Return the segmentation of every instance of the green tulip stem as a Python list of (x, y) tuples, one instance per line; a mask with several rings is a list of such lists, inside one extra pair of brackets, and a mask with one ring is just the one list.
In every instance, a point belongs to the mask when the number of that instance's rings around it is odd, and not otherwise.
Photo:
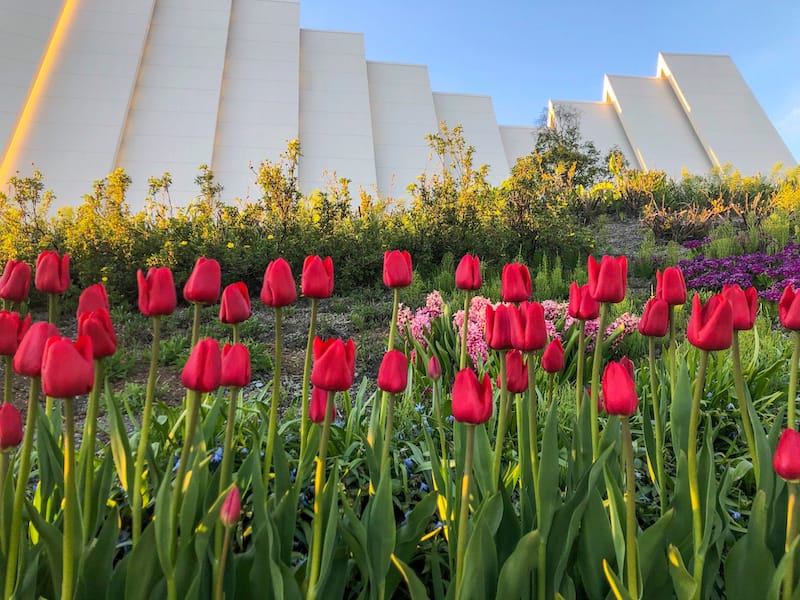
[(467, 344), (468, 336), (469, 314), (470, 305), (472, 294), (470, 290), (465, 291), (464, 313), (461, 337), (461, 344), (460, 353), (459, 370), (466, 368), (467, 360)]
[(5, 358), (4, 383), (4, 396), (3, 403), (10, 403), (12, 398), (13, 365), (13, 356), (8, 354)]
[[(542, 513), (540, 487), (538, 445), (538, 397), (536, 387), (536, 362), (533, 353), (528, 353), (527, 358), (528, 380), (528, 427), (530, 439), (529, 444), (529, 451), (534, 490), (534, 496), (537, 526), (541, 532), (541, 517)], [(538, 573), (545, 574), (546, 569), (545, 541), (542, 537), (538, 554)], [(537, 577), (537, 599), (545, 600), (546, 588), (546, 576)], [(550, 373), (549, 386), (549, 398), (548, 402), (552, 399), (551, 388), (554, 375)]]
[(443, 467), (447, 464), (447, 448), (442, 415), (440, 383), (439, 380), (433, 381), (433, 401), (436, 417), (439, 436), (441, 457), (441, 463)]
[(732, 341), (731, 352), (735, 387), (744, 431), (750, 456), (753, 464), (756, 485), (756, 489), (759, 489), (760, 474), (759, 463), (759, 458), (756, 449), (753, 424), (750, 418), (749, 408), (749, 404), (747, 400), (747, 391), (743, 375), (739, 345), (739, 331), (734, 329)]
[(384, 438), (381, 455), (380, 470), (382, 474), (389, 473), (390, 469), (389, 460), (391, 441), (393, 433), (393, 426), (394, 408), (396, 396), (394, 393), (387, 393), (387, 400), (386, 404), (387, 408), (387, 417), (384, 432)]
[[(798, 484), (795, 482), (788, 482), (787, 485), (789, 494), (787, 508), (787, 524), (785, 546), (785, 552), (788, 553), (797, 535), (798, 524), (797, 513), (797, 505), (798, 495), (797, 490)], [(794, 576), (794, 569), (795, 559), (788, 561), (786, 571), (784, 575), (782, 594), (783, 600), (790, 600), (793, 598)]]
[(16, 483), (9, 541), (8, 556), (5, 581), (4, 598), (10, 598), (15, 590), (18, 553), (20, 549), (20, 536), (21, 532), (23, 503), (30, 473), (31, 459), (38, 407), (41, 380), (37, 377), (32, 377), (30, 383), (25, 428)]
[[(186, 437), (184, 441), (179, 460), (177, 473), (175, 479), (171, 505), (171, 521), (172, 527), (171, 536), (170, 557), (174, 566), (177, 551), (178, 523), (178, 515), (185, 483), (185, 479), (193, 443), (194, 435), (197, 426), (201, 397), (201, 392), (189, 389), (187, 393), (187, 420)], [(173, 580), (175, 575), (174, 570), (171, 576)], [(171, 585), (174, 589), (175, 582), (173, 581)]]
[(584, 393), (583, 387), (584, 381), (585, 355), (586, 351), (585, 329), (586, 321), (580, 318), (579, 323), (578, 340), (577, 361), (576, 384), (576, 422), (580, 414)]
[(623, 450), (625, 458), (626, 480), (626, 548), (627, 586), (631, 598), (638, 598), (638, 577), (636, 540), (637, 536), (636, 504), (633, 445), (630, 427), (627, 418), (620, 417), (623, 437)]
[(224, 600), (224, 576), (227, 560), (227, 556), (229, 552), (231, 540), (232, 526), (225, 526), (224, 541), (221, 546), (221, 552), (219, 555), (219, 560), (216, 571), (215, 583), (214, 600)]
[[(375, 442), (378, 438), (378, 430), (385, 421), (387, 397), (387, 392), (382, 392), (380, 406), (374, 406), (370, 418), (367, 442), (370, 447), (375, 448)], [(394, 341), (396, 334), (399, 309), (399, 288), (393, 288), (393, 304), (391, 321), (387, 345), (387, 351), (394, 348)], [(370, 490), (373, 491), (375, 486), (371, 483)]]
[[(132, 505), (132, 543), (135, 548), (141, 536), (142, 526), (142, 482), (153, 405), (159, 360), (161, 323), (160, 316), (152, 316), (153, 328), (150, 363), (142, 420), (135, 464), (134, 478), (130, 484), (133, 488)], [(191, 444), (191, 440), (184, 440), (184, 447)], [(131, 494), (130, 488), (127, 493)]]
[(677, 345), (676, 338), (675, 307), (671, 303), (668, 307), (669, 334), (668, 357), (668, 362), (670, 373), (670, 387), (671, 391), (674, 391), (676, 383), (676, 370), (677, 366), (676, 359), (676, 349)]
[(509, 411), (508, 404), (509, 403), (507, 383), (507, 350), (502, 350), (500, 357), (500, 367), (501, 389), (500, 400), (498, 410), (498, 418), (497, 433), (495, 442), (493, 468), (493, 489), (496, 493), (499, 485), (504, 440), (508, 424)]
[[(12, 449), (0, 450), (0, 483), (1, 489), (5, 490), (5, 482), (8, 475)], [(0, 550), (4, 556), (7, 556), (7, 539), (6, 535), (7, 529), (7, 518), (5, 502), (0, 508)]]
[(466, 446), (461, 488), (461, 499), (459, 521), (458, 525), (456, 575), (456, 598), (462, 598), (464, 574), (464, 560), (466, 551), (468, 527), (470, 495), (470, 485), (473, 467), (474, 441), (474, 435), (475, 425), (466, 423)]
[(233, 323), (232, 326), (232, 342), (234, 345), (239, 343), (240, 341), (240, 337), (239, 324), (237, 323)]
[(92, 492), (93, 485), (96, 430), (99, 398), (104, 376), (104, 367), (105, 361), (101, 359), (94, 359), (94, 380), (92, 389), (89, 396), (81, 450), (81, 459), (84, 479), (83, 516), (83, 539), (88, 542), (92, 533), (94, 496)]
[[(222, 460), (220, 468), (220, 476), (218, 492), (221, 496), (229, 486), (232, 478), (233, 450), (233, 441), (236, 422), (235, 420), (239, 396), (242, 389), (234, 386), (230, 388), (230, 394), (223, 449)], [(219, 554), (222, 550), (222, 540), (221, 529), (218, 525), (215, 541), (216, 556), (224, 560), (224, 554)]]
[(62, 580), (61, 596), (62, 600), (70, 600), (74, 597), (75, 545), (74, 535), (77, 523), (76, 504), (77, 498), (75, 468), (74, 426), (74, 397), (64, 398), (64, 421), (65, 425), (64, 436), (64, 499), (63, 506), (64, 524)]
[(795, 407), (797, 391), (798, 369), (798, 362), (800, 359), (800, 331), (793, 331), (794, 342), (790, 368), (790, 375), (788, 391), (787, 427), (791, 429), (796, 429)]
[(48, 322), (52, 324), (56, 324), (58, 317), (58, 294), (48, 294)]
[(266, 490), (268, 487), (271, 471), (277, 425), (278, 407), (280, 401), (282, 350), (282, 307), (274, 307), (275, 317), (274, 367), (272, 387), (272, 395), (269, 419), (266, 450), (264, 459), (263, 470), (263, 482)]
[(592, 366), (591, 393), (590, 403), (591, 417), (591, 428), (592, 450), (593, 462), (597, 460), (599, 455), (599, 430), (598, 407), (597, 407), (600, 390), (600, 373), (603, 351), (603, 338), (608, 316), (608, 303), (602, 302), (600, 307), (598, 327), (596, 337)]
[(196, 345), (199, 339), (200, 320), (201, 304), (199, 303), (193, 303), (193, 315), (191, 345), (192, 350)]
[(318, 307), (318, 298), (311, 298), (311, 310), (305, 355), (301, 399), (300, 447), (299, 460), (303, 461), (307, 447), (310, 420), (308, 414), (308, 408), (310, 397), (310, 380), (313, 351), (313, 342), (315, 338)]
[(312, 552), (306, 600), (315, 600), (318, 591), (316, 587), (320, 572), (323, 540), (323, 511), (322, 504), (325, 482), (325, 467), (330, 431), (332, 412), (329, 407), (334, 403), (335, 392), (329, 390), (325, 412), (322, 434), (320, 438), (316, 468), (314, 494), (314, 506)]
[(699, 367), (696, 379), (688, 432), (688, 438), (687, 457), (691, 507), (692, 513), (694, 562), (693, 573), (696, 584), (695, 598), (699, 598), (704, 560), (701, 552), (702, 536), (702, 521), (697, 463), (697, 436), (699, 421), (701, 399), (703, 395), (708, 363), (709, 351), (701, 349)]
[(549, 409), (553, 399), (555, 384), (555, 373), (548, 373), (547, 396), (547, 402), (546, 407)]
[(387, 345), (387, 351), (394, 348), (394, 342), (397, 331), (397, 324), (399, 309), (399, 296), (400, 288), (394, 288), (393, 293), (393, 298), (392, 319), (391, 319), (389, 335)]
[[(667, 501), (665, 485), (666, 480), (665, 476), (663, 454), (663, 431), (664, 427), (661, 414), (660, 399), (657, 383), (656, 370), (655, 347), (655, 337), (648, 337), (648, 349), (650, 389), (655, 426), (655, 451), (657, 487), (658, 488), (660, 503), (660, 513), (662, 517), (665, 513), (667, 508)], [(643, 418), (648, 418), (648, 415), (643, 415)]]

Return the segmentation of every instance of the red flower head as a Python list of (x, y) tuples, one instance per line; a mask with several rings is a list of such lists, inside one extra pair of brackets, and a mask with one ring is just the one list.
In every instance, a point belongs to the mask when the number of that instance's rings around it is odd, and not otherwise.
[(250, 383), (251, 377), (251, 364), (249, 352), (246, 346), (240, 343), (232, 345), (225, 344), (222, 351), (220, 386), (243, 387)]
[(559, 338), (555, 338), (546, 347), (541, 360), (542, 368), (549, 373), (556, 373), (562, 371), (564, 367), (564, 351), (562, 343)]
[(27, 263), (9, 260), (6, 265), (0, 280), (0, 299), (18, 303), (23, 302), (28, 296), (31, 280), (31, 268)]
[(56, 326), (47, 322), (37, 322), (31, 326), (21, 340), (13, 359), (13, 365), (14, 371), (21, 375), (32, 377), (40, 377), (42, 373), (42, 360), (46, 342), (51, 337), (60, 335)]
[(243, 322), (249, 318), (252, 314), (251, 303), (247, 286), (244, 282), (238, 282), (228, 285), (223, 289), (219, 317), (221, 322), (228, 324), (235, 324)]
[(656, 272), (656, 278), (657, 282), (656, 289), (656, 296), (660, 297), (666, 301), (668, 305), (681, 305), (685, 303), (687, 298), (687, 293), (683, 275), (681, 269), (673, 266), (674, 267), (667, 267), (662, 274), (660, 270)]
[(623, 256), (617, 257), (603, 256), (599, 265), (591, 254), (588, 259), (588, 282), (590, 295), (598, 302), (604, 302), (617, 303), (623, 300), (626, 294), (627, 284), (627, 258)]
[(693, 299), (691, 316), (687, 328), (687, 337), (690, 343), (698, 348), (709, 351), (722, 350), (729, 348), (732, 344), (733, 330), (733, 313), (730, 303), (720, 294), (712, 296), (704, 307), (696, 293)]
[(383, 280), (385, 285), (390, 288), (399, 288), (406, 287), (411, 284), (413, 275), (412, 260), (408, 251), (393, 250), (385, 252), (384, 259)]
[(520, 302), (530, 300), (532, 293), (532, 282), (529, 269), (524, 265), (520, 263), (507, 263), (503, 268), (501, 278), (501, 295), (504, 302)]
[(191, 353), (181, 373), (181, 381), (184, 387), (202, 393), (212, 392), (220, 386), (221, 376), (221, 356), (219, 344), (215, 339), (206, 338), (198, 341)]
[(773, 468), (778, 475), (785, 480), (793, 482), (800, 480), (800, 432), (793, 429), (783, 429), (773, 457)]
[(328, 402), (329, 394), (328, 390), (313, 386), (309, 406), (309, 417), (312, 422), (321, 423), (325, 421), (325, 409), (328, 408), (332, 419), (333, 419), (335, 405), (334, 402)]
[(219, 263), (214, 259), (210, 259), (203, 257), (199, 257), (196, 262), (194, 268), (187, 281), (183, 289), (184, 299), (191, 303), (208, 304), (216, 303), (220, 296), (221, 280), (221, 269)]
[(108, 313), (105, 309), (101, 308), (94, 311), (82, 313), (79, 317), (78, 322), (78, 334), (81, 336), (86, 336), (90, 338), (92, 342), (93, 359), (99, 359), (110, 356), (116, 352), (117, 346), (117, 340), (112, 322)]
[(226, 526), (231, 526), (237, 522), (241, 516), (241, 499), (238, 487), (234, 485), (226, 497), (220, 509), (220, 521)]
[(476, 425), (486, 422), (491, 417), (493, 405), (491, 380), (488, 374), (485, 374), (480, 384), (474, 370), (466, 368), (457, 373), (454, 382), (452, 392), (452, 414), (457, 421)]
[(602, 391), (604, 408), (610, 415), (629, 416), (634, 414), (638, 405), (638, 399), (633, 378), (629, 369), (632, 365), (628, 366), (619, 362), (613, 361), (607, 364), (602, 377)]
[(756, 289), (752, 286), (744, 290), (737, 284), (733, 285), (724, 284), (722, 291), (722, 295), (731, 305), (733, 316), (733, 326), (734, 330), (749, 330), (753, 328), (758, 310), (758, 299)]
[(279, 257), (268, 264), (264, 277), (263, 284), (260, 295), (260, 299), (265, 305), (273, 307), (281, 307), (289, 305), (293, 303), (297, 300), (297, 293), (295, 281), (293, 277), (289, 263), (283, 258)]
[(329, 255), (323, 259), (318, 256), (307, 256), (304, 263), (301, 280), (301, 291), (304, 296), (311, 298), (321, 299), (330, 298), (333, 292), (334, 282), (334, 269), (332, 260)]
[(517, 309), (514, 305), (500, 304), (494, 309), (490, 304), (486, 306), (486, 321), (485, 325), (487, 345), (491, 348), (497, 350), (507, 350), (514, 347), (512, 335), (515, 328), (519, 329), (522, 327), (518, 323), (520, 317)]
[(577, 282), (573, 282), (570, 287), (568, 313), (572, 318), (582, 320), (590, 320), (599, 317), (600, 302), (594, 299), (589, 292), (589, 285), (578, 286)]
[[(515, 349), (508, 352), (506, 356), (506, 368), (507, 390), (511, 393), (522, 393), (528, 389), (528, 378), (527, 367), (524, 363), (522, 354), (519, 350)], [(497, 384), (498, 389), (503, 386), (498, 373)]]
[(442, 375), (442, 371), (441, 366), (436, 356), (432, 355), (428, 363), (427, 369), (427, 373), (428, 377), (435, 381), (439, 379)]
[(29, 329), (30, 323), (30, 313), (23, 320), (18, 313), (5, 310), (0, 310), (0, 355), (9, 356), (13, 356), (16, 352), (22, 339)]
[(312, 384), (325, 390), (334, 391), (346, 391), (352, 386), (354, 376), (355, 354), (355, 346), (351, 338), (345, 343), (342, 339), (334, 338), (326, 340), (316, 337), (313, 344), (314, 363), (311, 376)]
[(477, 291), (482, 285), (482, 277), (480, 267), (480, 261), (478, 257), (467, 254), (462, 257), (455, 273), (455, 283), (457, 289)]
[(65, 253), (62, 259), (57, 252), (50, 250), (46, 250), (41, 252), (37, 259), (34, 284), (37, 290), (50, 294), (62, 294), (67, 290), (70, 284), (69, 263), (70, 255)]
[(101, 308), (110, 313), (110, 306), (105, 286), (100, 283), (87, 287), (80, 295), (76, 315), (79, 319), (82, 313), (94, 311)]
[(377, 384), (379, 389), (392, 393), (401, 393), (406, 390), (408, 381), (408, 360), (405, 354), (396, 349), (392, 349), (385, 353), (379, 369)]
[(639, 332), (643, 335), (651, 337), (662, 337), (667, 334), (669, 327), (669, 307), (667, 302), (658, 296), (651, 298), (646, 304), (640, 321), (638, 325)]
[(53, 336), (47, 340), (44, 349), (41, 371), (42, 390), (45, 394), (54, 398), (68, 398), (85, 394), (91, 391), (94, 381), (94, 372), (92, 342), (88, 336), (79, 336), (75, 342), (66, 337)]
[(547, 343), (547, 334), (543, 306), (537, 302), (522, 302), (519, 307), (518, 314), (519, 318), (513, 321), (514, 327), (512, 331), (512, 340), (514, 348), (524, 352), (528, 352), (538, 350), (545, 347)]
[(138, 298), (139, 311), (146, 316), (152, 316), (169, 315), (173, 313), (177, 304), (177, 297), (171, 270), (167, 266), (157, 268), (150, 268), (146, 276), (138, 269), (137, 276), (139, 293)]
[(20, 413), (13, 404), (7, 403), (3, 403), (0, 407), (0, 450), (7, 450), (19, 446), (23, 438), (23, 431), (22, 418)]

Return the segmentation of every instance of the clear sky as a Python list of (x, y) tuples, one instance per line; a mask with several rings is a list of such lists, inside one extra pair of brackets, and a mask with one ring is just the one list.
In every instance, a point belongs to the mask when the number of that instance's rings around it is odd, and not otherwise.
[(655, 76), (658, 51), (729, 54), (797, 160), (800, 161), (800, 3), (796, 0), (769, 0), (758, 2), (739, 0), (678, 0), (666, 2), (620, 0), (613, 2), (582, 0), (540, 2), (533, 0), (406, 0), (400, 3), (381, 0), (300, 0), (302, 28), (364, 32), (368, 60), (427, 64), (433, 91), (485, 94), (491, 95), (499, 124), (535, 125), (549, 99), (600, 100), (604, 73)]

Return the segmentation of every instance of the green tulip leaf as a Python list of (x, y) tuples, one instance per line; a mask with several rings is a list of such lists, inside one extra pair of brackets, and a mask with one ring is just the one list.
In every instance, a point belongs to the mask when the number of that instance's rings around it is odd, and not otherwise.
[(697, 584), (692, 576), (687, 570), (679, 550), (676, 546), (670, 545), (668, 551), (669, 567), (669, 571), (672, 578), (674, 590), (678, 600), (692, 600), (695, 596), (695, 592), (697, 588)]
[(624, 584), (612, 569), (607, 561), (604, 558), (602, 564), (604, 574), (611, 588), (611, 592), (616, 600), (633, 600)]
[(392, 554), (391, 559), (393, 563), (407, 585), (412, 600), (430, 600), (424, 585), (410, 567), (404, 562)]
[(679, 363), (677, 371), (676, 386), (673, 392), (670, 408), (670, 421), (672, 444), (676, 454), (680, 452), (688, 453), (688, 428), (692, 406), (692, 391), (687, 364), (685, 360)]
[[(537, 561), (541, 540), (538, 531), (532, 531), (519, 538), (515, 549), (502, 565), (497, 584), (497, 599), (508, 600), (516, 600), (534, 597), (535, 584), (533, 577)], [(537, 573), (536, 577), (542, 576)]]
[(652, 525), (643, 531), (638, 541), (639, 567), (641, 572), (643, 585), (643, 597), (654, 600), (663, 598), (667, 600), (673, 597), (669, 585), (669, 568), (667, 556), (668, 545), (667, 538), (673, 519), (674, 509), (670, 509)]
[(371, 568), (371, 585), (377, 586), (379, 582), (384, 581), (391, 565), (391, 556), (395, 547), (396, 529), (392, 496), (390, 471), (387, 469), (381, 477), (375, 494), (370, 501), (370, 510), (366, 527), (368, 534), (366, 539), (367, 543), (366, 549)]
[(145, 600), (151, 597), (151, 592), (159, 581), (164, 584), (159, 568), (159, 562), (160, 556), (153, 552), (153, 546), (157, 544), (156, 534), (158, 525), (154, 522), (142, 532), (139, 542), (124, 559), (125, 589), (125, 600)]
[(486, 519), (475, 519), (472, 533), (468, 540), (464, 561), (465, 565), (463, 579), (463, 583), (460, 587), (461, 594), (458, 600), (483, 600), (492, 596), (497, 580), (497, 558), (493, 540), (493, 536)]
[(766, 544), (767, 523), (766, 500), (766, 491), (760, 490), (756, 495), (751, 511), (748, 532), (737, 541), (728, 553), (724, 569), (727, 597), (731, 600), (749, 600), (755, 598), (766, 598), (775, 568), (771, 553)]
[(98, 536), (93, 538), (85, 550), (80, 562), (77, 586), (78, 597), (87, 598), (102, 598), (109, 586), (113, 567), (115, 548), (119, 534), (119, 516), (118, 511), (115, 507), (107, 516)]
[[(107, 414), (109, 426), (109, 445), (119, 479), (122, 486), (128, 495), (132, 497), (132, 488), (130, 487), (134, 477), (134, 462), (130, 446), (129, 439), (118, 403), (114, 399), (113, 394), (107, 393), (105, 395)], [(41, 437), (41, 426), (39, 430)]]

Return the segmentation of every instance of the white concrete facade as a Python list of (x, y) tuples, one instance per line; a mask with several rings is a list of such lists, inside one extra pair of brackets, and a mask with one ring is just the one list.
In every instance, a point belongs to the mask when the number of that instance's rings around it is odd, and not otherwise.
[[(46, 187), (56, 192), (57, 206), (78, 204), (97, 179), (122, 166), (133, 179), (128, 198), (133, 209), (143, 207), (150, 177), (172, 173), (171, 198), (176, 205), (185, 204), (199, 192), (194, 182), (200, 164), (209, 164), (224, 187), (223, 200), (259, 197), (254, 174), (262, 160), (277, 161), (291, 139), (300, 138), (302, 153), (298, 176), (303, 193), (326, 187), (333, 175), (349, 179), (354, 199), (359, 190), (400, 198), (421, 173), (436, 168), (426, 139), (443, 121), (451, 128), (461, 124), (466, 142), (475, 148), (474, 165), (489, 164), (489, 182), (500, 185), (518, 159), (534, 150), (539, 129), (531, 126), (498, 125), (490, 96), (432, 92), (427, 66), (367, 61), (362, 34), (300, 29), (299, 0), (0, 0), (0, 184), (15, 174), (30, 175), (33, 163), (44, 174)], [(775, 163), (793, 166), (796, 162), (728, 56), (659, 54), (655, 77), (606, 76), (602, 102), (550, 101), (551, 115), (565, 108), (579, 115), (581, 133), (603, 152), (618, 147), (633, 167), (662, 169), (675, 178), (685, 169), (698, 173), (729, 162), (744, 173), (769, 172)]]

